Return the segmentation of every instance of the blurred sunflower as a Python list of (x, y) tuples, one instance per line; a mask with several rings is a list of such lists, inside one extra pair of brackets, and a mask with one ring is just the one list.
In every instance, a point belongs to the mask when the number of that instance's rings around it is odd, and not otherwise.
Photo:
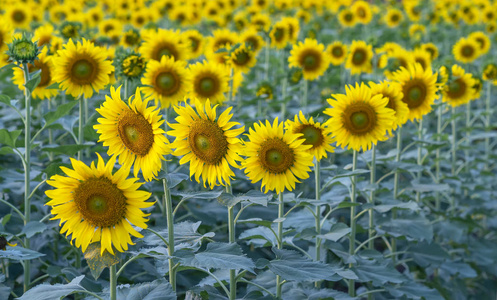
[(497, 30), (497, 21), (494, 21), (490, 22), (486, 25), (485, 30), (489, 33), (495, 33)]
[(30, 29), (30, 24), (32, 20), (32, 12), (30, 9), (26, 9), (25, 5), (21, 1), (12, 3), (3, 7), (4, 11), (2, 23), (7, 22), (13, 26), (11, 27), (22, 29)]
[(384, 17), (384, 21), (387, 26), (391, 28), (395, 28), (396, 27), (403, 21), (403, 17), (402, 13), (403, 12), (398, 9), (394, 8), (388, 8), (387, 11), (386, 15)]
[(463, 63), (470, 63), (477, 59), (480, 55), (479, 51), (480, 47), (478, 43), (475, 40), (466, 38), (460, 38), (457, 42), (453, 47), (452, 52), (456, 60)]
[(288, 58), (289, 66), (302, 68), (303, 72), (304, 79), (309, 80), (315, 80), (320, 76), (324, 74), (329, 65), (329, 59), (328, 55), (324, 51), (324, 45), (319, 43), (313, 39), (305, 39), (304, 43), (300, 42), (297, 44), (295, 44), (290, 52), (290, 57)]
[(371, 96), (373, 97), (379, 94), (388, 99), (386, 107), (391, 109), (395, 111), (395, 119), (392, 126), (392, 130), (395, 130), (403, 125), (408, 121), (409, 109), (406, 103), (402, 101), (403, 96), (402, 89), (399, 83), (395, 82), (390, 82), (384, 81), (379, 83), (370, 82), (369, 86), (371, 89)]
[(37, 42), (38, 47), (42, 48), (43, 46), (47, 46), (47, 49), (50, 45), (54, 34), (54, 27), (50, 24), (46, 24), (39, 27), (34, 31), (34, 35), (33, 36), (32, 41)]
[(435, 44), (431, 43), (425, 43), (420, 45), (420, 48), (425, 51), (429, 53), (432, 61), (439, 57), (439, 51), (437, 46)]
[(178, 116), (176, 119), (177, 123), (168, 123), (172, 129), (166, 133), (176, 138), (171, 144), (171, 148), (175, 149), (172, 155), (179, 156), (183, 156), (180, 160), (180, 164), (190, 163), (190, 177), (195, 176), (195, 180), (200, 183), (200, 177), (202, 177), (205, 188), (206, 182), (212, 190), (213, 186), (229, 184), (234, 175), (231, 167), (239, 168), (238, 162), (242, 160), (239, 154), (242, 149), (242, 144), (238, 136), (244, 132), (244, 127), (234, 129), (232, 128), (240, 123), (230, 121), (233, 115), (231, 113), (232, 107), (227, 108), (222, 114), (217, 117), (217, 104), (212, 108), (209, 99), (203, 104), (199, 101), (195, 99), (195, 110), (185, 102), (185, 106), (173, 106)]
[(0, 56), (5, 54), (4, 53), (8, 50), (8, 45), (11, 41), (12, 37), (12, 33), (13, 31), (9, 23), (5, 22), (0, 22)]
[(257, 53), (260, 50), (265, 46), (265, 42), (263, 38), (260, 36), (255, 28), (249, 28), (243, 32), (240, 37), (240, 42), (243, 42), (254, 51)]
[(124, 252), (128, 249), (128, 245), (133, 245), (130, 235), (140, 238), (144, 237), (131, 226), (132, 225), (145, 229), (148, 215), (141, 210), (150, 207), (155, 203), (146, 201), (150, 198), (151, 193), (137, 189), (143, 184), (136, 182), (137, 178), (127, 179), (130, 168), (122, 167), (112, 175), (112, 173), (116, 160), (115, 156), (110, 158), (106, 165), (98, 153), (98, 161), (96, 167), (93, 161), (90, 168), (82, 162), (71, 158), (72, 169), (61, 166), (61, 170), (68, 176), (54, 175), (46, 182), (55, 188), (44, 193), (51, 199), (45, 204), (52, 207), (51, 213), (55, 216), (51, 219), (59, 219), (61, 227), (60, 232), (65, 233), (66, 237), (72, 234), (71, 241), (75, 241), (75, 247), (81, 247), (84, 253), (90, 243), (99, 242), (101, 246), (101, 256), (106, 251), (114, 255), (114, 248), (120, 252)]
[(140, 79), (144, 72), (145, 71), (146, 63), (144, 58), (138, 54), (134, 52), (127, 53), (120, 53), (115, 61), (116, 67), (116, 72), (119, 77), (123, 77), (129, 80), (136, 80)]
[(300, 30), (300, 25), (298, 19), (294, 17), (284, 17), (281, 19), (281, 23), (285, 25), (287, 27), (288, 35), (288, 39), (290, 43), (294, 43), (297, 41)]
[[(48, 99), (53, 97), (57, 95), (59, 91), (58, 89), (48, 89), (46, 88), (55, 82), (53, 78), (54, 72), (54, 65), (52, 61), (52, 56), (47, 55), (48, 49), (44, 48), (38, 55), (38, 59), (33, 62), (28, 64), (28, 69), (30, 73), (37, 72), (35, 71), (41, 70), (40, 77), (40, 81), (36, 88), (31, 93), (32, 97), (39, 99)], [(25, 86), (24, 73), (21, 68), (14, 68), (13, 83), (18, 85), (19, 89), (24, 92)]]
[(271, 20), (269, 15), (260, 13), (258, 13), (251, 17), (251, 24), (260, 32), (268, 32), (270, 28), (271, 24)]
[(218, 29), (213, 32), (213, 36), (208, 38), (205, 55), (208, 59), (208, 60), (217, 62), (219, 64), (226, 64), (226, 58), (228, 54), (228, 50), (233, 46), (239, 41), (237, 34), (227, 29)]
[(185, 61), (175, 61), (172, 57), (163, 56), (160, 61), (161, 62), (152, 60), (148, 62), (146, 72), (141, 81), (144, 86), (142, 89), (147, 99), (154, 99), (160, 102), (162, 108), (166, 108), (176, 104), (184, 98), (190, 85), (190, 81), (188, 77), (186, 68), (187, 64)]
[(327, 158), (327, 152), (334, 152), (335, 148), (331, 145), (334, 141), (332, 137), (331, 129), (323, 124), (314, 121), (312, 117), (307, 120), (301, 111), (299, 111), (299, 115), (295, 115), (294, 120), (287, 120), (285, 123), (285, 130), (289, 131), (295, 134), (302, 134), (302, 138), (305, 139), (303, 144), (313, 146), (306, 151), (319, 161), (323, 158)]
[(412, 24), (409, 28), (409, 36), (415, 40), (418, 41), (423, 37), (426, 31), (426, 29), (424, 25), (418, 24)]
[(123, 26), (121, 22), (117, 19), (111, 18), (110, 19), (106, 19), (99, 23), (98, 26), (100, 34), (104, 35), (105, 36), (109, 36), (113, 33), (115, 32), (120, 34), (123, 30)]
[(289, 38), (289, 34), (287, 31), (287, 26), (280, 21), (275, 24), (269, 34), (271, 41), (271, 47), (274, 47), (278, 49), (283, 49), (287, 45)]
[(127, 168), (131, 168), (134, 164), (134, 176), (136, 177), (141, 169), (143, 176), (146, 181), (150, 181), (156, 177), (161, 168), (161, 161), (164, 160), (164, 156), (170, 153), (169, 143), (164, 134), (164, 130), (160, 127), (164, 120), (162, 120), (156, 105), (148, 107), (149, 101), (142, 101), (140, 90), (138, 87), (134, 96), (129, 97), (128, 101), (129, 107), (121, 98), (120, 86), (117, 90), (111, 86), (111, 97), (106, 96), (106, 101), (96, 111), (101, 114), (103, 118), (96, 119), (98, 123), (92, 127), (100, 134), (98, 142), (103, 142), (104, 147), (110, 147), (107, 151), (108, 155), (119, 156), (119, 164)]
[(356, 18), (354, 14), (350, 9), (346, 8), (340, 11), (338, 15), (338, 20), (341, 26), (346, 27), (351, 27), (355, 26), (357, 22)]
[(54, 81), (58, 82), (61, 89), (65, 90), (74, 97), (78, 97), (82, 95), (89, 99), (93, 94), (94, 90), (97, 92), (105, 87), (109, 82), (109, 76), (114, 70), (111, 61), (106, 60), (107, 53), (89, 41), (84, 39), (76, 44), (71, 39), (64, 45), (65, 49), (57, 51), (58, 56), (53, 57), (53, 62), (55, 66), (53, 77)]
[(343, 44), (343, 43), (339, 41), (335, 41), (327, 46), (326, 51), (327, 54), (329, 55), (330, 61), (335, 66), (343, 64), (347, 56), (347, 46)]
[(349, 48), (349, 54), (348, 54), (345, 66), (348, 70), (349, 69), (352, 75), (357, 74), (364, 73), (362, 72), (371, 73), (372, 71), (372, 61), (373, 55), (372, 46), (367, 44), (363, 41), (353, 41)]
[(229, 76), (224, 66), (211, 62), (204, 61), (189, 65), (189, 76), (191, 80), (192, 87), (188, 89), (191, 96), (197, 98), (202, 102), (204, 102), (209, 99), (211, 103), (215, 104), (223, 102), (225, 98), (224, 93), (228, 92), (229, 88), (228, 86)]
[(442, 100), (447, 103), (454, 107), (456, 107), (466, 103), (473, 99), (474, 95), (474, 91), (472, 88), (475, 82), (470, 73), (466, 73), (463, 68), (457, 65), (453, 65), (451, 69), (451, 78), (446, 84), (442, 90)]
[(160, 61), (163, 56), (169, 56), (177, 60), (186, 60), (189, 56), (189, 49), (188, 45), (181, 43), (181, 38), (179, 33), (172, 30), (158, 29), (155, 34), (147, 34), (143, 36), (144, 40), (139, 50), (140, 53), (146, 58), (151, 60)]
[(404, 7), (404, 10), (408, 17), (412, 22), (417, 22), (421, 19), (422, 13), (421, 15), (422, 9), (421, 4), (419, 0), (412, 0), (408, 1), (403, 1), (402, 3)]
[(350, 9), (354, 13), (356, 21), (363, 24), (367, 24), (371, 22), (373, 16), (370, 5), (366, 1), (360, 0), (358, 1), (354, 1)]
[(194, 59), (199, 57), (203, 52), (205, 44), (205, 40), (204, 36), (197, 31), (192, 29), (193, 30), (188, 30), (181, 33), (181, 41), (189, 47), (189, 59)]
[(141, 42), (141, 37), (139, 31), (133, 28), (130, 28), (123, 33), (120, 41), (120, 45), (126, 48), (137, 49), (139, 46)]
[(484, 67), (484, 68), (482, 76), (483, 80), (493, 82), (494, 85), (497, 85), (497, 65), (492, 63), (488, 64)]
[(392, 75), (401, 84), (403, 96), (402, 101), (407, 104), (409, 111), (409, 115), (408, 119), (412, 121), (412, 120), (416, 119), (420, 120), (423, 116), (431, 111), (431, 106), (438, 97), (436, 93), (437, 91), (437, 73), (433, 73), (431, 69), (423, 69), (420, 64), (411, 64), (406, 68), (402, 67)]
[(360, 86), (357, 82), (355, 87), (351, 86), (346, 86), (346, 94), (335, 94), (331, 96), (335, 99), (327, 99), (332, 108), (325, 109), (324, 113), (331, 117), (325, 124), (333, 129), (333, 134), (338, 146), (351, 148), (357, 151), (361, 150), (365, 151), (370, 149), (372, 144), (376, 144), (379, 141), (386, 140), (386, 131), (391, 130), (395, 119), (395, 111), (387, 107), (388, 99), (381, 94), (372, 96), (370, 88), (361, 82)]
[(483, 87), (483, 83), (481, 79), (477, 77), (474, 77), (474, 84), (472, 87), (473, 92), (474, 92), (472, 100), (473, 99), (479, 99), (481, 96), (481, 91)]
[(479, 55), (483, 55), (489, 52), (489, 51), (491, 47), (491, 41), (489, 37), (484, 33), (480, 31), (478, 31), (471, 33), (468, 37), (468, 39), (472, 39), (476, 41), (479, 46)]
[(415, 63), (418, 63), (424, 68), (422, 69), (431, 68), (431, 57), (430, 53), (420, 48), (415, 48), (410, 54), (413, 59), (414, 59)]
[(261, 181), (261, 191), (264, 187), (264, 192), (273, 191), (281, 194), (286, 188), (289, 192), (294, 189), (298, 179), (307, 179), (309, 176), (310, 168), (313, 164), (313, 157), (307, 152), (313, 145), (304, 145), (305, 139), (302, 138), (302, 134), (296, 134), (290, 131), (283, 131), (283, 123), (279, 123), (277, 117), (272, 125), (267, 119), (264, 126), (264, 123), (254, 123), (254, 129), (250, 128), (248, 136), (249, 141), (245, 143), (244, 154), (246, 157), (242, 163), (242, 168), (252, 183)]
[(233, 68), (235, 72), (241, 72), (245, 73), (249, 71), (255, 65), (257, 61), (255, 52), (253, 51), (244, 44), (242, 44), (230, 53), (228, 60), (228, 64)]

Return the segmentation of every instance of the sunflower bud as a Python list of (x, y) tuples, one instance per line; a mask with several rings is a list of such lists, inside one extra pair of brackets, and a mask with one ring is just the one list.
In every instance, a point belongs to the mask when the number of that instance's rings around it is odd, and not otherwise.
[(132, 78), (140, 77), (143, 73), (145, 69), (145, 62), (144, 58), (140, 56), (135, 54), (131, 54), (123, 59), (122, 64), (121, 62), (123, 74), (128, 77), (134, 77)]
[(12, 42), (8, 46), (9, 50), (7, 52), (11, 59), (12, 60), (20, 64), (27, 63), (32, 63), (36, 60), (39, 53), (39, 49), (36, 42), (32, 42), (31, 39), (24, 35), (20, 38), (14, 38)]

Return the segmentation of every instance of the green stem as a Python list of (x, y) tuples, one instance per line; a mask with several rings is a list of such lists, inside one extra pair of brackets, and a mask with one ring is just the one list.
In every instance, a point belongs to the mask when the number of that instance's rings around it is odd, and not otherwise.
[(166, 217), (168, 233), (168, 254), (170, 258), (168, 259), (169, 265), (169, 281), (174, 291), (176, 291), (176, 277), (173, 258), (175, 245), (174, 240), (174, 222), (173, 215), (172, 202), (170, 194), (170, 190), (167, 183), (167, 179), (163, 179), (164, 194), (165, 204)]
[[(84, 125), (88, 124), (89, 114), (88, 104), (88, 100), (87, 98), (83, 98), (84, 108)], [(87, 148), (85, 150), (85, 157), (89, 158), (90, 156), (90, 150), (91, 149)]]
[[(370, 181), (371, 185), (370, 196), (370, 204), (374, 206), (375, 200), (375, 187), (374, 187), (376, 179), (376, 145), (373, 144), (372, 149), (372, 157), (370, 173)], [(374, 240), (372, 239), (374, 232), (374, 211), (372, 206), (368, 211), (369, 215), (369, 219), (368, 240), (369, 238), (368, 247), (370, 249), (374, 249)]]
[(451, 122), (452, 134), (452, 143), (451, 147), (452, 157), (451, 174), (453, 177), (456, 173), (456, 159), (457, 161), (456, 154), (457, 141), (456, 137), (457, 133), (456, 132), (456, 123), (455, 114), (456, 116), (455, 108), (453, 105), (451, 108), (452, 118)]
[[(24, 90), (25, 102), (26, 113), (25, 124), (25, 154), (24, 152), (25, 168), (24, 172), (25, 176), (25, 180), (24, 211), (24, 226), (30, 221), (31, 210), (30, 195), (30, 176), (31, 144), (31, 97), (30, 92), (26, 86)], [(30, 284), (30, 261), (26, 260), (23, 264), (24, 268), (24, 292), (28, 291)], [(26, 84), (30, 79), (28, 64), (23, 64), (24, 79)], [(29, 240), (26, 236), (24, 243), (27, 249), (30, 245)]]
[(125, 75), (124, 84), (124, 100), (127, 101), (128, 97), (128, 80), (126, 76)]
[[(48, 141), (49, 145), (52, 145), (53, 143), (53, 133), (52, 129), (48, 129)], [(54, 101), (54, 98), (49, 98), (47, 102), (48, 106), (48, 109), (50, 113), (52, 107), (51, 102)], [(49, 161), (53, 161), (53, 152), (49, 152), (48, 154), (49, 158)]]
[(116, 265), (112, 265), (109, 270), (110, 270), (110, 299), (112, 300), (116, 300), (117, 298), (117, 280)]
[[(83, 129), (84, 123), (84, 100), (83, 96), (80, 96), (79, 101), (79, 111), (78, 130), (78, 143), (79, 145), (83, 145), (84, 141), (84, 127)], [(82, 161), (82, 150), (78, 150), (78, 160)]]
[[(468, 101), (466, 104), (466, 146), (467, 146), (464, 152), (465, 154), (465, 172), (469, 174), (469, 156), (470, 138), (471, 118), (471, 101)], [(465, 190), (465, 194), (467, 194), (468, 190)]]
[(233, 94), (234, 76), (234, 69), (230, 67), (230, 75), (229, 86), (228, 103), (232, 104), (231, 103)]
[[(316, 238), (315, 245), (316, 249), (315, 256), (315, 261), (320, 261), (321, 248), (321, 244), (322, 240), (319, 236), (321, 233), (321, 208), (320, 203), (316, 203), (315, 214)], [(315, 184), (315, 195), (316, 201), (320, 201), (321, 197), (321, 193), (320, 170), (320, 163), (315, 157), (314, 162)], [(315, 282), (315, 288), (319, 288), (321, 284), (319, 280)]]
[[(417, 162), (418, 166), (422, 167), (422, 146), (421, 142), (420, 142), (423, 137), (422, 133), (423, 129), (423, 119), (420, 119), (418, 123), (418, 138), (417, 157)], [(416, 193), (416, 201), (419, 203), (421, 200), (421, 194), (418, 190)], [(421, 181), (422, 171), (418, 171), (417, 173), (417, 177), (418, 181)]]
[[(283, 245), (283, 221), (281, 220), (284, 216), (284, 209), (283, 192), (279, 192), (278, 195), (278, 217), (279, 221), (278, 224), (278, 228), (277, 235), (278, 233), (277, 244), (278, 242), (277, 247), (278, 249), (282, 249)], [(281, 299), (282, 291), (282, 279), (278, 274), (276, 277), (276, 297), (277, 299)]]
[(265, 61), (264, 66), (265, 64), (264, 71), (264, 80), (266, 80), (267, 82), (269, 75), (269, 49), (270, 43), (269, 38), (266, 38), (265, 53)]
[[(397, 137), (396, 154), (395, 161), (397, 164), (401, 161), (400, 160), (402, 149), (402, 127), (397, 128)], [(393, 194), (394, 200), (398, 200), (399, 190), (399, 171), (398, 167), (397, 167), (394, 174), (394, 187)], [(396, 252), (397, 247), (396, 238), (392, 237), (391, 243), (392, 247), (392, 252)], [(392, 219), (396, 219), (397, 215), (397, 209), (393, 207), (392, 212)], [(393, 258), (394, 262), (397, 258), (396, 254)]]
[(287, 103), (286, 104), (287, 92), (287, 80), (286, 75), (282, 80), (282, 94), (281, 113), (281, 119), (283, 120), (285, 119)]
[(308, 80), (305, 80), (304, 78), (302, 85), (302, 92), (303, 94), (301, 103), (302, 107), (307, 107), (308, 97)]
[[(487, 92), (485, 104), (486, 113), (485, 126), (485, 131), (488, 132), (490, 131), (491, 117), (491, 89), (492, 83), (488, 81), (487, 86)], [(485, 141), (485, 154), (486, 158), (484, 166), (485, 170), (489, 170), (490, 152), (490, 138), (486, 136)]]
[[(440, 103), (437, 110), (437, 141), (439, 144), (441, 140), (442, 128), (442, 116), (443, 102), (440, 102)], [(435, 171), (436, 183), (440, 185), (440, 147), (437, 147), (435, 155), (436, 155), (435, 162)], [(437, 211), (441, 210), (440, 209), (440, 193), (436, 191), (435, 202), (435, 206)]]
[[(229, 243), (236, 243), (235, 232), (234, 208), (234, 206), (229, 206), (228, 209), (228, 227)], [(236, 286), (237, 288), (236, 282), (237, 284), (236, 275), (236, 271), (235, 269), (231, 269), (229, 270), (230, 276), (230, 295), (229, 299), (232, 300), (236, 299)], [(226, 193), (231, 194), (232, 194), (231, 185), (227, 184), (226, 187)]]
[[(350, 211), (350, 225), (351, 229), (349, 241), (349, 253), (352, 257), (355, 251), (356, 233), (356, 222), (355, 218), (356, 208), (355, 206), (351, 206)], [(357, 177), (352, 175), (352, 183), (350, 199), (351, 197), (351, 203), (356, 203), (356, 183)], [(348, 290), (351, 297), (355, 296), (355, 284), (354, 280), (349, 280), (348, 285)], [(357, 165), (357, 151), (353, 149), (353, 161), (352, 172), (356, 171)], [(352, 267), (352, 263), (350, 263), (348, 267)]]

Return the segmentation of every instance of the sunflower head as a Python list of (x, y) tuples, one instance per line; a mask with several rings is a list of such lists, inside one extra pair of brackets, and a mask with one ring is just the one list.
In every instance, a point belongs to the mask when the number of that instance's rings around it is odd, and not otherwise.
[(8, 54), (11, 59), (19, 64), (32, 63), (36, 60), (39, 53), (39, 49), (36, 42), (34, 42), (24, 34), (19, 38), (14, 37), (12, 41), (8, 46), (7, 56)]
[(114, 255), (114, 249), (120, 252), (126, 251), (129, 245), (133, 245), (130, 234), (136, 237), (144, 237), (130, 225), (146, 229), (147, 215), (141, 209), (151, 207), (154, 202), (146, 202), (152, 194), (137, 189), (143, 184), (138, 182), (136, 178), (128, 180), (129, 168), (123, 167), (113, 174), (113, 170), (116, 160), (115, 155), (106, 163), (97, 152), (98, 160), (96, 167), (94, 162), (89, 166), (80, 161), (75, 160), (71, 158), (72, 169), (61, 166), (61, 170), (68, 176), (54, 175), (46, 183), (56, 188), (46, 191), (46, 195), (51, 199), (45, 204), (52, 207), (53, 219), (59, 219), (62, 226), (60, 231), (68, 236), (72, 234), (71, 241), (75, 241), (75, 247), (81, 247), (84, 253), (91, 242), (99, 242), (101, 246), (101, 255), (106, 251)]
[(226, 68), (222, 65), (212, 62), (204, 61), (189, 65), (189, 78), (191, 79), (193, 87), (189, 89), (192, 96), (202, 101), (206, 101), (208, 98), (213, 103), (219, 103), (223, 102), (225, 98), (224, 93), (228, 92), (229, 88), (228, 84), (229, 78)]
[(325, 72), (329, 65), (329, 58), (324, 51), (324, 45), (319, 43), (314, 39), (305, 39), (304, 43), (300, 42), (298, 44), (294, 45), (290, 53), (290, 57), (288, 58), (289, 66), (292, 67), (297, 67), (302, 69), (304, 78), (307, 80), (315, 80)]
[(123, 34), (121, 42), (121, 45), (131, 48), (135, 48), (139, 46), (141, 42), (141, 37), (139, 31), (133, 28), (132, 28), (123, 33)]
[(81, 23), (77, 22), (64, 21), (60, 26), (59, 29), (61, 35), (66, 39), (76, 39), (80, 37), (80, 32), (82, 27)]
[(333, 134), (337, 142), (337, 146), (348, 147), (357, 151), (370, 149), (371, 145), (386, 139), (386, 132), (391, 129), (395, 120), (395, 111), (387, 107), (388, 99), (381, 94), (372, 96), (371, 89), (364, 84), (359, 85), (357, 82), (355, 87), (351, 86), (346, 86), (346, 94), (338, 94), (332, 95), (334, 99), (327, 99), (332, 108), (328, 108), (323, 112), (331, 117), (327, 122), (328, 127), (333, 128)]
[(330, 145), (333, 143), (331, 129), (323, 124), (314, 121), (311, 116), (308, 120), (300, 110), (298, 115), (295, 115), (294, 120), (287, 120), (285, 123), (285, 129), (297, 134), (302, 134), (302, 138), (305, 140), (303, 144), (313, 146), (307, 151), (319, 162), (323, 157), (327, 158), (327, 152), (334, 152), (334, 147)]
[(454, 46), (452, 51), (455, 59), (460, 62), (465, 63), (470, 63), (477, 59), (480, 55), (480, 48), (477, 42), (473, 39), (465, 38), (461, 38)]
[(12, 244), (8, 242), (6, 237), (4, 235), (0, 235), (0, 250), (6, 251), (4, 250), (6, 250), (6, 246), (14, 247), (18, 245), (16, 244)]
[(464, 71), (464, 69), (457, 65), (452, 65), (450, 80), (447, 82), (442, 91), (443, 97), (442, 96), (443, 101), (448, 103), (452, 106), (456, 107), (466, 103), (473, 99), (474, 95), (474, 91), (472, 88), (474, 84), (474, 80), (471, 74)]
[(261, 190), (264, 188), (266, 192), (270, 190), (280, 193), (286, 189), (290, 191), (294, 189), (298, 179), (305, 179), (309, 177), (308, 173), (312, 164), (313, 157), (307, 152), (313, 145), (305, 145), (301, 134), (297, 134), (290, 131), (283, 131), (283, 123), (279, 123), (277, 117), (272, 124), (267, 119), (265, 123), (254, 124), (254, 129), (250, 128), (248, 136), (250, 141), (246, 142), (245, 153), (246, 159), (242, 162), (242, 166), (245, 170), (246, 174), (253, 183), (262, 181)]
[(125, 77), (130, 80), (140, 79), (145, 70), (146, 62), (144, 58), (139, 54), (134, 52), (128, 51), (119, 51), (117, 56), (115, 60), (116, 72), (119, 77)]
[(254, 51), (249, 48), (244, 44), (242, 44), (230, 52), (230, 54), (228, 58), (228, 62), (233, 68), (235, 72), (248, 72), (256, 63), (256, 56)]
[(369, 85), (371, 89), (371, 93), (372, 97), (377, 95), (381, 95), (389, 100), (386, 107), (392, 109), (395, 113), (395, 119), (393, 123), (392, 130), (394, 130), (403, 125), (407, 122), (409, 113), (409, 109), (406, 103), (402, 101), (403, 96), (402, 89), (399, 83), (395, 82), (390, 82), (384, 81), (379, 83), (370, 82)]
[(271, 39), (271, 45), (272, 47), (276, 47), (278, 49), (283, 49), (287, 44), (289, 39), (289, 35), (287, 26), (282, 21), (278, 21), (273, 27), (269, 34), (269, 35)]
[(497, 80), (497, 65), (492, 63), (485, 65), (483, 72), (483, 80), (488, 81), (493, 81)]
[(173, 130), (169, 131), (167, 134), (176, 138), (171, 147), (175, 149), (172, 155), (183, 156), (179, 164), (190, 163), (190, 177), (195, 176), (196, 181), (200, 183), (200, 178), (202, 176), (204, 188), (208, 183), (211, 189), (215, 186), (229, 184), (234, 174), (230, 167), (239, 168), (238, 162), (241, 161), (239, 154), (242, 148), (241, 142), (237, 136), (244, 132), (244, 127), (233, 129), (233, 127), (240, 124), (230, 121), (232, 116), (230, 107), (217, 117), (217, 104), (213, 108), (208, 99), (204, 104), (195, 99), (195, 110), (185, 102), (185, 106), (173, 106), (178, 115), (176, 119), (177, 123), (169, 124)]
[(273, 98), (273, 89), (272, 85), (268, 82), (266, 81), (264, 81), (260, 83), (259, 84), (256, 91), (256, 96), (268, 100), (272, 100)]
[(372, 60), (373, 56), (372, 45), (368, 45), (363, 41), (353, 41), (349, 49), (349, 54), (348, 54), (345, 67), (351, 71), (351, 74), (359, 74), (363, 72), (370, 73), (372, 72)]

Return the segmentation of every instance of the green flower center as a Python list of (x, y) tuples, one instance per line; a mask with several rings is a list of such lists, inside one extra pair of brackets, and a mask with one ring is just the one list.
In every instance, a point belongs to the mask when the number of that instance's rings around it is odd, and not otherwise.
[(86, 59), (82, 59), (75, 62), (72, 67), (72, 76), (78, 80), (82, 80), (86, 81), (90, 79), (95, 71), (92, 62)]
[(369, 119), (367, 114), (363, 112), (355, 112), (357, 113), (353, 113), (351, 117), (351, 121), (354, 126), (355, 127), (359, 129), (364, 128), (369, 123)]
[(214, 80), (211, 78), (202, 78), (200, 82), (200, 87), (203, 92), (209, 92), (213, 91), (215, 84)]
[(283, 29), (279, 28), (277, 28), (274, 33), (275, 40), (278, 41), (282, 40), (283, 36), (284, 36), (284, 32)]
[(265, 141), (260, 145), (259, 156), (259, 161), (264, 169), (272, 173), (283, 173), (290, 169), (293, 165), (295, 161), (295, 157), (293, 149), (289, 146), (286, 142), (279, 138), (273, 138)]
[(355, 65), (359, 65), (363, 64), (366, 59), (366, 53), (361, 49), (357, 49), (353, 54), (352, 59), (352, 63)]
[(317, 128), (312, 125), (303, 125), (300, 130), (297, 131), (301, 133), (302, 133), (305, 140), (304, 144), (309, 145), (313, 145), (313, 147), (315, 147), (321, 145), (323, 140), (323, 137), (321, 129)]
[(17, 10), (12, 13), (12, 18), (16, 23), (20, 23), (24, 21), (26, 17), (25, 13), (21, 10)]

